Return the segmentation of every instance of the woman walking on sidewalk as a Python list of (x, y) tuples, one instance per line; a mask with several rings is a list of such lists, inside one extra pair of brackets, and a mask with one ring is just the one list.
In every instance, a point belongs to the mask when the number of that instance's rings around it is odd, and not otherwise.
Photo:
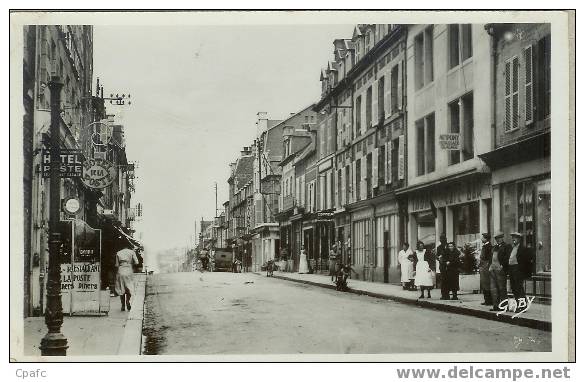
[(115, 264), (117, 270), (115, 288), (116, 293), (120, 296), (121, 306), (121, 311), (127, 310), (131, 310), (131, 296), (134, 290), (133, 269), (133, 264), (138, 264), (138, 260), (135, 251), (128, 245), (116, 253)]

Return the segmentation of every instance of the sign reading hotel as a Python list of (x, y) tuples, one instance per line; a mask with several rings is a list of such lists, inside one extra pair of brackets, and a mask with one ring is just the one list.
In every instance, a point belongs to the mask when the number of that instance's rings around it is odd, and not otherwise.
[(446, 150), (460, 150), (460, 134), (456, 133), (449, 133), (447, 134), (440, 134), (439, 137), (439, 142), (441, 149)]
[(111, 185), (116, 175), (116, 168), (112, 163), (104, 159), (97, 158), (86, 160), (83, 166), (83, 176), (81, 179), (84, 184), (89, 187), (95, 189), (102, 189)]
[[(83, 176), (83, 158), (81, 150), (69, 149), (60, 149), (60, 165), (59, 170), (61, 178), (74, 178)], [(42, 150), (42, 160), (41, 169), (42, 175), (45, 179), (50, 176), (51, 166), (51, 154), (50, 150)]]

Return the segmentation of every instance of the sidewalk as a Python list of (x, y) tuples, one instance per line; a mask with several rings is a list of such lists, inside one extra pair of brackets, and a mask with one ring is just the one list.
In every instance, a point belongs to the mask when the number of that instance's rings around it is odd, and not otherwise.
[[(435, 289), (431, 292), (432, 298), (418, 299), (420, 291), (405, 291), (398, 285), (378, 283), (349, 279), (348, 284), (351, 293), (367, 295), (373, 297), (392, 300), (438, 310), (459, 314), (468, 315), (491, 320), (548, 331), (552, 331), (551, 316), (551, 306), (533, 302), (528, 311), (513, 318), (513, 313), (504, 312), (499, 314), (490, 311), (491, 307), (482, 305), (483, 299), (483, 294), (464, 293), (459, 295), (459, 300), (454, 301), (440, 300), (440, 291)], [(326, 288), (335, 289), (335, 286), (328, 275), (312, 274), (300, 274), (276, 271), (273, 276), (277, 278)], [(258, 272), (259, 276), (266, 274)]]
[[(135, 274), (136, 289), (132, 299), (132, 308), (130, 312), (120, 310), (120, 302), (119, 297), (111, 297), (109, 315), (99, 316), (64, 316), (62, 331), (68, 341), (67, 356), (128, 355), (140, 355), (142, 338), (142, 325), (146, 278), (146, 274)], [(45, 335), (47, 330), (43, 317), (31, 317), (24, 320), (24, 344), (23, 355), (27, 357), (40, 357), (41, 353), (39, 347), (41, 340)]]

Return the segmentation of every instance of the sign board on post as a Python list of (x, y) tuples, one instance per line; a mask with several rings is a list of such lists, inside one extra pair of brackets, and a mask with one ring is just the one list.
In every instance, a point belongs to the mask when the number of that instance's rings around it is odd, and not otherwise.
[[(81, 150), (73, 149), (60, 149), (60, 178), (69, 178), (82, 177), (83, 173), (83, 157)], [(42, 160), (41, 169), (42, 175), (45, 179), (50, 176), (51, 160), (51, 154), (50, 150), (42, 150)]]
[(101, 230), (92, 228), (82, 220), (75, 219), (60, 222), (63, 244), (61, 256), (61, 287), (63, 312), (71, 315), (77, 313), (100, 313), (101, 267)]
[(440, 134), (439, 137), (439, 142), (441, 149), (448, 150), (460, 150), (460, 134), (458, 133), (448, 133), (446, 134)]

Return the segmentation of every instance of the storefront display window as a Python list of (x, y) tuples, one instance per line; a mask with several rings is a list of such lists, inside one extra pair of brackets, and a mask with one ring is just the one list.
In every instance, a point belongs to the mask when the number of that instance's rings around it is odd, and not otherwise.
[(368, 243), (370, 239), (371, 233), (370, 220), (362, 220), (353, 223), (354, 228), (352, 244), (353, 250), (352, 260), (352, 264), (358, 265), (367, 264), (369, 260), (370, 251)]
[[(394, 214), (376, 218), (376, 247), (375, 266), (382, 266), (386, 263), (390, 267), (398, 265), (397, 260), (397, 255), (401, 246), (399, 242), (399, 222), (398, 215)], [(388, 237), (388, 249), (387, 247), (388, 259), (384, 260), (384, 234), (386, 233)]]
[[(435, 218), (431, 211), (427, 213), (419, 213), (416, 215), (417, 231), (417, 237), (416, 239), (421, 241), (427, 246), (431, 246), (435, 244), (436, 240)], [(410, 243), (411, 249), (415, 249), (416, 243)]]
[(460, 205), (458, 205), (453, 207), (453, 231), (455, 244), (459, 247), (463, 247), (466, 243), (470, 243), (479, 239), (480, 233), (479, 202), (479, 201), (469, 203)]

